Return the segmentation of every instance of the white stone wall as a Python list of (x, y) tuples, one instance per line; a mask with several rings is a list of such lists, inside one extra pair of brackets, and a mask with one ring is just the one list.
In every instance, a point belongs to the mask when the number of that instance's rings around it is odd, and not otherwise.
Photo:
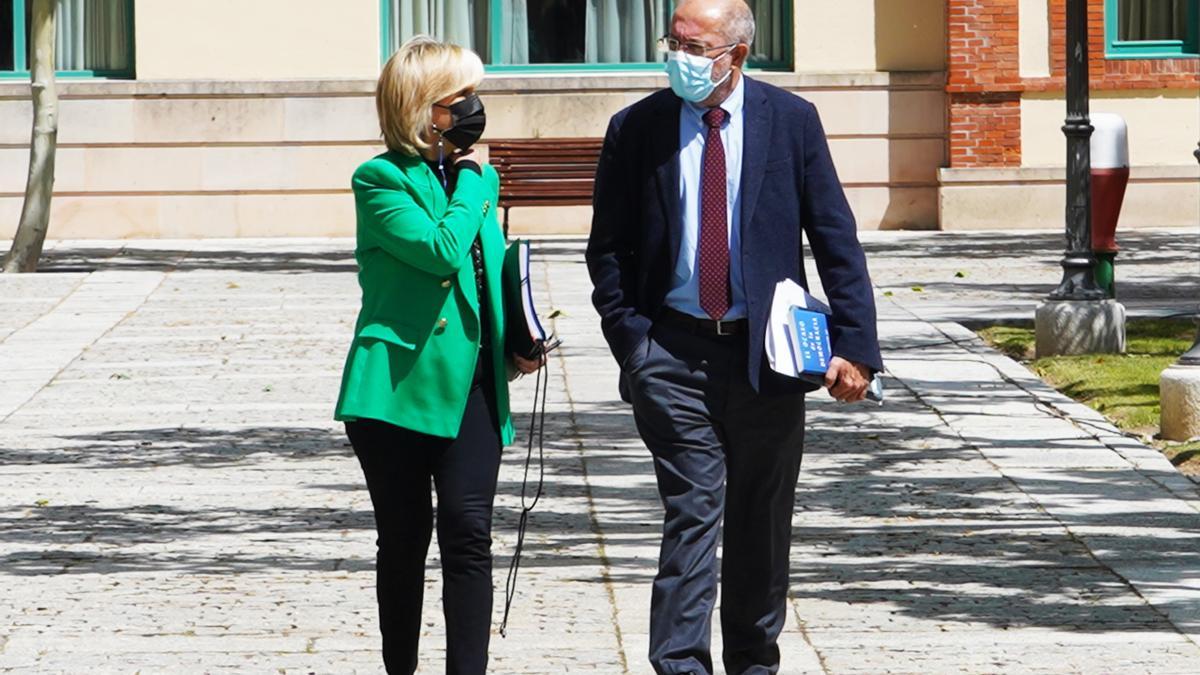
[[(1059, 229), (1064, 228), (1066, 204), (1065, 168), (1014, 168), (1010, 169), (942, 169), (939, 208), (942, 230)], [(1134, 167), (1119, 220), (1118, 239), (1122, 230), (1139, 228), (1200, 226), (1200, 165), (1176, 167)]]
[(142, 79), (217, 80), (272, 80), (288, 78), (337, 78), (374, 77), (379, 71), (381, 52), (379, 41), (381, 12), (379, 0), (168, 0), (141, 0), (135, 3), (135, 52), (137, 77)]
[[(1118, 114), (1125, 119), (1129, 127), (1130, 161), (1132, 166), (1192, 166), (1196, 163), (1192, 154), (1200, 140), (1200, 91), (1167, 90), (1093, 91), (1090, 102), (1090, 111)], [(1022, 128), (1022, 165), (1029, 167), (1063, 167), (1066, 160), (1066, 139), (1061, 129), (1066, 115), (1066, 101), (1061, 94), (1051, 95), (1024, 95), (1021, 104)]]
[[(250, 236), (352, 235), (354, 221), (348, 179), (355, 166), (381, 150), (374, 109), (373, 80), (257, 82), (90, 82), (64, 83), (52, 228), (56, 237)], [(941, 74), (875, 74), (761, 74), (763, 79), (788, 88), (813, 101), (820, 110), (847, 195), (863, 228), (933, 228), (937, 222), (937, 170), (946, 155)], [(488, 138), (602, 137), (610, 114), (666, 84), (662, 75), (490, 76), (482, 89), (489, 112)], [(13, 123), (0, 125), (0, 237), (11, 236), (24, 187), (30, 110), (26, 85), (0, 82), (0, 117)], [(513, 209), (514, 232), (587, 232), (591, 216), (588, 207)]]

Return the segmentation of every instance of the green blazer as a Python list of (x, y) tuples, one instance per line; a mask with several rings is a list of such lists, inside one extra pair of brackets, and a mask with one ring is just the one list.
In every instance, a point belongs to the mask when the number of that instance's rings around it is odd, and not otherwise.
[[(480, 311), (487, 313), (493, 338), (491, 350), (501, 443), (512, 443), (513, 432), (508, 395), (501, 271), (507, 244), (496, 216), (500, 178), (492, 167), (484, 164), (482, 177), (471, 170), (460, 171), (454, 195), (448, 199), (439, 180), (421, 158), (388, 152), (367, 161), (354, 172), (352, 183), (357, 213), (356, 257), (363, 302), (344, 369), (335, 420), (373, 419), (434, 436), (453, 438), (458, 435), (480, 351)], [(486, 297), (479, 301), (470, 250), (477, 235), (481, 235)]]

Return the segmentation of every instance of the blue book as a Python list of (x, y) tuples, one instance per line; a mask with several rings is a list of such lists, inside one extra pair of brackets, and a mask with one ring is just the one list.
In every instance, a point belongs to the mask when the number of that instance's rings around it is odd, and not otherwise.
[(797, 372), (801, 378), (819, 384), (823, 383), (832, 355), (831, 343), (828, 326), (828, 316), (824, 313), (793, 306), (791, 310), (791, 320), (787, 327), (791, 349)]

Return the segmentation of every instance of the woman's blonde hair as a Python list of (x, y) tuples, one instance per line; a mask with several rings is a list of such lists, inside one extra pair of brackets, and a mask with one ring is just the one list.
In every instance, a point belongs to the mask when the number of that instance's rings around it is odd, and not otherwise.
[(406, 41), (385, 64), (377, 84), (376, 95), (377, 112), (383, 137), (389, 150), (414, 156), (431, 145), (423, 136), (432, 123), (432, 105), (442, 99), (468, 88), (476, 87), (483, 79), (484, 71), (482, 60), (472, 51), (456, 45), (442, 42), (428, 36), (418, 35)]

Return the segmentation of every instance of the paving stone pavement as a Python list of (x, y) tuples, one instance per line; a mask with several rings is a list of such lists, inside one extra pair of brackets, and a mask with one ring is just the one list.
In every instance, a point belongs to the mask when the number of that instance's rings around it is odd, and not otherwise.
[[(349, 240), (165, 241), (51, 243), (46, 275), (0, 276), (0, 639), (0, 672), (380, 672), (373, 591), (373, 521), (361, 474), (339, 427), (329, 419), (358, 300)], [(1195, 673), (1200, 659), (1200, 494), (1161, 455), (1124, 436), (1091, 411), (1064, 398), (951, 320), (1025, 310), (1057, 282), (1060, 238), (1047, 235), (864, 233), (877, 285), (888, 375), (886, 406), (840, 405), (815, 394), (794, 522), (791, 611), (781, 644), (786, 673)], [(546, 495), (533, 516), (508, 638), (493, 639), (493, 673), (646, 673), (648, 594), (656, 560), (660, 513), (649, 459), (616, 392), (614, 367), (597, 328), (579, 239), (537, 242), (537, 284), (542, 306), (563, 311), (553, 323), (566, 342), (552, 364), (547, 424)], [(1177, 230), (1129, 234), (1121, 278), (1142, 312), (1161, 312), (1198, 296), (1195, 237)], [(506, 450), (495, 521), (496, 621), (519, 508), (523, 451)], [(432, 547), (422, 673), (443, 672), (436, 546)], [(533, 380), (525, 377), (513, 389), (516, 410), (529, 411)]]

